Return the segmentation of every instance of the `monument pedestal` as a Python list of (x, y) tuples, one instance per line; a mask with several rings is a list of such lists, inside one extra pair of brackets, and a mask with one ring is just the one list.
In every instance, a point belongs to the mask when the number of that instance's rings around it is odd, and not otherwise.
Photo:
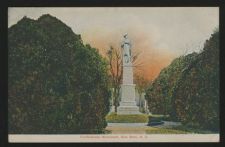
[(120, 106), (122, 107), (118, 107), (118, 112), (116, 113), (121, 115), (122, 113), (122, 115), (125, 114), (141, 114), (139, 111), (138, 107), (132, 106)]
[(132, 64), (128, 64), (130, 65), (123, 66), (123, 84), (121, 86), (122, 93), (121, 98), (120, 107), (119, 105), (117, 114), (141, 114), (137, 105), (136, 106), (135, 97), (135, 84), (133, 84), (133, 73)]

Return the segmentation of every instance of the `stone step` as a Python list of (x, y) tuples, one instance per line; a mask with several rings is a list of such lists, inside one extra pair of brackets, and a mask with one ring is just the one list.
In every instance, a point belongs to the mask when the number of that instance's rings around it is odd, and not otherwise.
[(136, 106), (136, 102), (134, 101), (122, 101), (121, 103), (120, 101), (120, 106), (134, 106), (135, 107)]
[(141, 114), (143, 113), (139, 112), (139, 108), (136, 106), (119, 106), (118, 108), (118, 112), (116, 113), (121, 114)]

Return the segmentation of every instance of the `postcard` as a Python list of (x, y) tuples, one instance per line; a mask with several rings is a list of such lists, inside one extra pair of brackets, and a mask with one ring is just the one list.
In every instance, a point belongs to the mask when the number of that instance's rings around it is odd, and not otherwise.
[(8, 7), (8, 131), (9, 143), (24, 142), (219, 142), (220, 135), (219, 98), (219, 7)]

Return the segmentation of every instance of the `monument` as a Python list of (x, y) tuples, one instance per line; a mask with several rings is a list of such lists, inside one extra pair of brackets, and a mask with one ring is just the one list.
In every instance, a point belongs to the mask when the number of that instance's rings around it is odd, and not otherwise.
[(118, 114), (141, 114), (139, 111), (139, 109), (136, 104), (135, 99), (135, 84), (133, 84), (133, 68), (132, 59), (131, 44), (129, 39), (128, 38), (128, 34), (125, 34), (123, 39), (122, 46), (121, 44), (123, 59), (122, 57), (123, 63), (123, 79), (121, 87), (121, 92), (122, 92), (121, 96), (121, 100), (120, 105), (118, 108)]

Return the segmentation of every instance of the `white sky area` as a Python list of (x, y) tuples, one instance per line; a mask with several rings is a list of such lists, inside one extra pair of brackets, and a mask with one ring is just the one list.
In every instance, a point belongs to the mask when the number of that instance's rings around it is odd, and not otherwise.
[(95, 47), (103, 49), (103, 50), (114, 44), (118, 45), (121, 40), (124, 33), (127, 33), (134, 46), (139, 48), (139, 50), (151, 50), (153, 53), (153, 47), (157, 53), (157, 51), (174, 54), (177, 56), (185, 53), (186, 52), (199, 51), (206, 39), (208, 39), (213, 32), (215, 28), (219, 26), (219, 7), (143, 7), (123, 7), (78, 7), (59, 8), (53, 7), (49, 8), (39, 7), (35, 7), (25, 8), (21, 7), (13, 8), (14, 7), (8, 9), (8, 25), (9, 27), (14, 24), (23, 17), (26, 16), (33, 19), (36, 19), (44, 14), (49, 14), (58, 18), (71, 28), (77, 34), (81, 34), (84, 43), (88, 43)]

